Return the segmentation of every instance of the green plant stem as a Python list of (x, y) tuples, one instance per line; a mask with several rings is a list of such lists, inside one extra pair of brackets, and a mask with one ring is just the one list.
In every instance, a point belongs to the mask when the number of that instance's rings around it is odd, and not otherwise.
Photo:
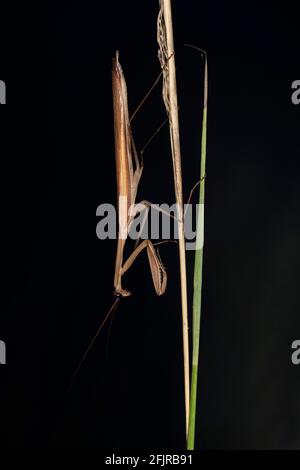
[(191, 392), (190, 399), (189, 430), (188, 434), (187, 447), (188, 450), (194, 450), (195, 446), (195, 433), (196, 421), (198, 380), (199, 368), (199, 356), (200, 344), (201, 322), (202, 292), (203, 278), (203, 261), (204, 239), (204, 215), (205, 193), (206, 162), (207, 146), (207, 127), (208, 95), (208, 73), (207, 58), (205, 53), (205, 67), (204, 90), (204, 99), (203, 114), (202, 133), (201, 162), (200, 193), (197, 232), (197, 243), (195, 255), (194, 280), (193, 315), (193, 341), (192, 364)]

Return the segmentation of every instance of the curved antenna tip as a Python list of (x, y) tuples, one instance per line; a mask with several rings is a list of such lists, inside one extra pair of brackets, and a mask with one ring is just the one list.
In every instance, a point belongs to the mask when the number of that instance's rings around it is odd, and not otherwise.
[(205, 59), (207, 56), (207, 52), (204, 50), (194, 45), (188, 44), (184, 44), (184, 46), (194, 49), (198, 51), (203, 55), (204, 55)]

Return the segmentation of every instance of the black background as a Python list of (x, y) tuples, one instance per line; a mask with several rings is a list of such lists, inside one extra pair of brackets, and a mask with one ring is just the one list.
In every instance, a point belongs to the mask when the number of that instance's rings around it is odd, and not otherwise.
[[(116, 241), (95, 241), (95, 208), (103, 202), (114, 203), (116, 198), (111, 86), (111, 59), (118, 48), (128, 86), (130, 110), (134, 109), (159, 74), (156, 37), (157, 2), (128, 2), (100, 3), (71, 2), (62, 6), (51, 2), (47, 9), (19, 7), (14, 11), (3, 8), (0, 77), (7, 85), (7, 105), (1, 107), (1, 302), (0, 337), (7, 345), (7, 366), (0, 366), (0, 447), (4, 449), (44, 448), (79, 449), (173, 449), (184, 448), (183, 376), (177, 250), (173, 244), (162, 247), (160, 253), (170, 276), (166, 295), (156, 298), (144, 254), (123, 282), (135, 294), (120, 305), (109, 333), (108, 328), (101, 334), (69, 394), (68, 386), (79, 359), (111, 304)], [(224, 2), (173, 1), (180, 110), (185, 198), (199, 177), (203, 63), (199, 54), (183, 46), (187, 42), (207, 50), (209, 62), (209, 112), (204, 300), (202, 322), (197, 447), (203, 449), (300, 449), (300, 368), (291, 364), (291, 342), (300, 338), (299, 261), (299, 108), (291, 103), (291, 83), (299, 78), (299, 16), (288, 2), (278, 6), (252, 2), (235, 5)], [(145, 172), (137, 199), (174, 203), (168, 133), (165, 128), (145, 153)], [(133, 124), (133, 132), (139, 149), (165, 117), (159, 85)], [(188, 253), (188, 270), (192, 281), (193, 252)]]

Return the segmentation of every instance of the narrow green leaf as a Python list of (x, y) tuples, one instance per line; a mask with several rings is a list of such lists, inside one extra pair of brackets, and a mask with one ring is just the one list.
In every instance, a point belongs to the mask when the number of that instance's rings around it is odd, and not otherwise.
[(207, 57), (204, 52), (205, 56), (204, 100), (203, 111), (202, 135), (201, 158), (200, 183), (200, 195), (198, 216), (197, 237), (197, 242), (195, 254), (194, 281), (193, 316), (193, 342), (192, 365), (191, 392), (190, 403), (189, 428), (187, 446), (187, 450), (194, 450), (195, 446), (195, 434), (196, 424), (198, 377), (199, 373), (199, 359), (200, 341), (201, 319), (202, 296), (203, 274), (203, 260), (204, 238), (204, 215), (205, 193), (206, 164), (207, 144), (207, 127), (208, 95), (208, 72)]

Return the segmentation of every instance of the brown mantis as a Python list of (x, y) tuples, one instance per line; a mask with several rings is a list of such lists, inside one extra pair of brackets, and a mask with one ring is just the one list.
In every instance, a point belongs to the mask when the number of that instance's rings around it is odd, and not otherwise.
[[(116, 57), (113, 61), (112, 77), (114, 116), (115, 142), (116, 168), (117, 172), (118, 213), (119, 221), (119, 230), (115, 269), (114, 286), (115, 290), (114, 294), (119, 298), (126, 297), (132, 294), (122, 288), (122, 277), (125, 273), (132, 265), (143, 249), (146, 248), (153, 282), (157, 295), (161, 295), (166, 291), (167, 278), (167, 274), (155, 249), (150, 240), (145, 240), (139, 244), (123, 265), (124, 250), (130, 226), (136, 214), (134, 207), (139, 183), (143, 170), (143, 160), (139, 159), (132, 135), (128, 110), (127, 89), (123, 72), (119, 60), (118, 53), (116, 53)], [(144, 200), (141, 204), (147, 204)]]
[[(132, 134), (128, 108), (127, 86), (121, 65), (119, 61), (118, 51), (112, 63), (112, 79), (115, 149), (117, 181), (118, 213), (118, 240), (115, 265), (114, 286), (114, 291), (115, 301), (101, 324), (97, 332), (83, 356), (74, 374), (70, 387), (71, 388), (76, 377), (86, 357), (107, 320), (116, 307), (120, 300), (131, 295), (131, 293), (122, 287), (122, 277), (130, 268), (141, 252), (146, 249), (154, 287), (158, 296), (164, 294), (167, 284), (167, 273), (154, 246), (149, 239), (141, 241), (124, 263), (124, 251), (130, 228), (131, 225), (136, 215), (147, 207), (151, 206), (150, 202), (144, 201), (137, 205), (135, 203), (139, 184), (143, 169), (143, 160), (138, 155)], [(147, 97), (153, 88), (150, 91), (146, 96)]]

